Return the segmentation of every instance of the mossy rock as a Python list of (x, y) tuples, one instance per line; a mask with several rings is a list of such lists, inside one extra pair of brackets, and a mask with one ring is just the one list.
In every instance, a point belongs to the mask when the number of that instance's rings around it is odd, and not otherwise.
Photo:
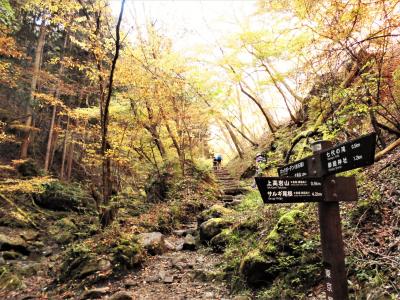
[(16, 166), (16, 170), (23, 176), (26, 177), (30, 177), (39, 176), (43, 174), (43, 171), (37, 166), (36, 162), (31, 159), (28, 159), (21, 163)]
[(215, 218), (219, 218), (227, 216), (231, 216), (234, 215), (235, 211), (225, 207), (221, 205), (215, 204), (217, 205), (214, 205), (210, 208), (204, 211), (198, 216), (197, 220), (199, 225), (204, 222), (209, 220), (210, 219)]
[(276, 271), (273, 270), (269, 271), (277, 262), (273, 258), (264, 256), (259, 249), (255, 249), (248, 253), (242, 260), (239, 269), (240, 274), (244, 277), (247, 283), (252, 286), (261, 286), (270, 283), (274, 280), (277, 275)]
[(79, 211), (87, 209), (94, 209), (93, 202), (85, 190), (82, 189), (82, 187), (76, 184), (65, 184), (58, 181), (55, 181), (45, 185), (45, 192), (38, 194), (34, 194), (34, 199), (36, 204), (43, 208), (56, 211)]
[(53, 225), (49, 226), (48, 231), (53, 239), (58, 243), (61, 244), (66, 244), (74, 240), (75, 239), (75, 235), (74, 234), (77, 230), (77, 229), (76, 225), (69, 219), (67, 218), (63, 218), (59, 220)]
[(288, 212), (283, 214), (279, 219), (277, 223), (273, 229), (268, 235), (265, 242), (266, 246), (264, 251), (269, 254), (272, 254), (278, 251), (282, 251), (291, 252), (298, 248), (299, 244), (305, 241), (304, 233), (306, 232), (307, 226), (307, 215), (303, 212), (297, 209), (293, 209)]
[(223, 251), (226, 247), (226, 246), (235, 241), (237, 241), (238, 238), (231, 229), (223, 229), (220, 233), (216, 235), (210, 240), (210, 244), (211, 246), (215, 252), (223, 252)]
[(7, 251), (12, 250), (20, 253), (24, 255), (29, 255), (30, 252), (28, 248), (28, 244), (20, 237), (16, 235), (11, 237), (8, 233), (7, 235), (0, 233), (0, 250), (3, 251)]
[(4, 267), (0, 267), (0, 290), (16, 290), (24, 287), (24, 285), (22, 279), (14, 272), (10, 271), (9, 267), (7, 266), (2, 266)]
[(121, 237), (118, 241), (116, 245), (112, 250), (113, 255), (113, 259), (117, 267), (121, 267), (123, 269), (129, 269), (133, 268), (138, 265), (143, 261), (144, 257), (144, 250), (140, 244), (136, 236), (129, 237)]
[(6, 260), (13, 260), (20, 259), (22, 256), (22, 254), (14, 251), (3, 251), (5, 252), (1, 252), (2, 257)]
[[(294, 289), (297, 286), (307, 285), (314, 280), (320, 277), (316, 273), (321, 267), (319, 258), (315, 255), (317, 252), (317, 243), (309, 237), (306, 240), (305, 235), (308, 226), (307, 215), (303, 212), (297, 209), (293, 209), (283, 214), (279, 219), (277, 223), (267, 236), (257, 244), (256, 249), (251, 251), (242, 259), (239, 270), (240, 273), (248, 284), (252, 286), (263, 286), (271, 284), (278, 276), (284, 278), (285, 282), (293, 282)], [(298, 274), (293, 277), (290, 274)]]
[(223, 231), (221, 230), (228, 228), (233, 223), (231, 220), (222, 218), (212, 218), (207, 221), (203, 222), (200, 226), (200, 237), (201, 241), (208, 241), (210, 240), (217, 235)]
[(65, 282), (69, 280), (77, 279), (82, 278), (95, 272), (96, 272), (95, 264), (95, 260), (96, 254), (91, 251), (86, 245), (82, 244), (83, 245), (73, 245), (67, 249), (63, 256), (64, 260), (61, 266), (60, 274), (59, 279), (60, 282)]

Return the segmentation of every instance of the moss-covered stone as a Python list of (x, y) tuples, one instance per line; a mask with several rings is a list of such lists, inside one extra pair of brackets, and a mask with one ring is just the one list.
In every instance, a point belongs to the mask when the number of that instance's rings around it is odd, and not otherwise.
[(249, 285), (258, 286), (264, 285), (273, 281), (277, 274), (276, 272), (269, 272), (267, 271), (277, 263), (273, 258), (265, 257), (259, 249), (255, 249), (247, 254), (242, 260), (240, 266), (239, 270), (240, 274), (244, 277)]
[(76, 226), (70, 219), (66, 218), (62, 218), (54, 223), (54, 225), (49, 226), (48, 231), (53, 239), (58, 243), (61, 244), (65, 244), (70, 242), (74, 240), (75, 239), (75, 235), (74, 234), (77, 230)]
[(229, 243), (235, 242), (238, 238), (231, 229), (223, 229), (220, 233), (216, 235), (210, 240), (210, 244), (214, 251), (218, 252), (222, 252)]
[(121, 267), (125, 269), (129, 269), (135, 267), (143, 261), (144, 257), (144, 251), (138, 240), (136, 236), (130, 237), (121, 237), (117, 242), (116, 246), (112, 249), (113, 257), (114, 262), (116, 267)]
[(222, 230), (228, 228), (231, 224), (232, 226), (232, 221), (228, 219), (220, 218), (213, 218), (206, 221), (200, 225), (200, 238), (202, 242), (211, 240), (214, 236), (218, 235)]
[(33, 195), (36, 204), (44, 208), (56, 211), (78, 211), (86, 209), (93, 209), (93, 201), (86, 191), (82, 187), (77, 184), (65, 184), (58, 181), (55, 181), (45, 185), (45, 191), (42, 193)]
[(139, 235), (138, 240), (139, 244), (143, 247), (142, 248), (146, 249), (149, 254), (152, 255), (162, 254), (167, 251), (167, 248), (165, 242), (164, 236), (162, 233), (158, 232), (151, 232), (149, 233), (144, 233)]
[(22, 162), (16, 166), (17, 171), (23, 176), (25, 177), (29, 177), (38, 176), (42, 174), (42, 172), (35, 162), (34, 160), (29, 159)]
[(16, 290), (23, 287), (24, 285), (21, 279), (15, 272), (11, 272), (8, 266), (4, 266), (0, 268), (0, 290)]
[(275, 280), (279, 278), (284, 278), (285, 282), (292, 283), (294, 288), (307, 285), (319, 278), (317, 274), (321, 267), (319, 258), (316, 251), (317, 245), (315, 241), (305, 238), (308, 221), (305, 213), (297, 209), (294, 209), (282, 214), (277, 223), (267, 236), (256, 245), (256, 248), (245, 255), (240, 264), (239, 272), (248, 284), (254, 286), (262, 286), (274, 284)]
[(200, 224), (213, 218), (219, 218), (223, 217), (232, 216), (235, 212), (232, 210), (224, 207), (224, 206), (216, 204), (217, 205), (214, 205), (210, 208), (202, 212), (198, 217), (198, 222), (199, 226)]

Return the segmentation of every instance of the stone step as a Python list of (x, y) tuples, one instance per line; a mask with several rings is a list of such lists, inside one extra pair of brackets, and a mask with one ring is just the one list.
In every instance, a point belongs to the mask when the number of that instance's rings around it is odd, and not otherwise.
[(222, 197), (222, 201), (225, 202), (230, 202), (234, 201), (234, 197), (231, 195), (223, 195)]
[(226, 189), (222, 189), (223, 193), (227, 195), (234, 195), (243, 194), (247, 192), (247, 190), (243, 188), (228, 188)]
[(226, 202), (224, 203), (224, 207), (229, 208), (234, 207), (238, 205), (243, 201), (239, 200), (236, 200), (236, 199), (230, 202)]

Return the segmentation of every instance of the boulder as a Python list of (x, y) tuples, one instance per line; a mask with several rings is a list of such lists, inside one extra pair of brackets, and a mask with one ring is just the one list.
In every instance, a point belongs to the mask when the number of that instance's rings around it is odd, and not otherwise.
[(30, 251), (28, 250), (28, 246), (26, 242), (20, 237), (15, 235), (16, 236), (8, 236), (4, 234), (0, 233), (0, 251), (5, 251), (12, 250), (20, 253), (24, 255), (29, 255)]
[(83, 190), (78, 184), (65, 184), (55, 181), (45, 185), (45, 190), (43, 193), (35, 194), (33, 195), (36, 204), (41, 207), (47, 209), (57, 211), (79, 211), (85, 207), (89, 207), (94, 204), (92, 199), (89, 197), (88, 193)]
[(155, 203), (165, 201), (166, 197), (167, 197), (167, 193), (170, 187), (171, 174), (167, 171), (164, 171), (164, 172), (151, 175), (145, 187), (146, 197), (147, 197), (147, 201), (151, 203)]
[(81, 299), (98, 299), (100, 298), (109, 292), (110, 288), (108, 287), (103, 287), (101, 288), (97, 288), (91, 289), (86, 291), (82, 294)]
[(17, 171), (23, 176), (26, 177), (32, 177), (41, 175), (41, 173), (42, 173), (40, 169), (37, 165), (36, 162), (31, 159), (29, 159), (19, 163), (16, 167)]
[(164, 235), (162, 233), (158, 232), (151, 232), (149, 233), (143, 233), (139, 235), (139, 242), (142, 247), (147, 250), (147, 252), (151, 255), (156, 255), (165, 253), (168, 249), (165, 243)]
[(189, 250), (193, 251), (197, 249), (197, 245), (196, 240), (191, 234), (187, 234), (189, 235), (186, 235), (182, 246), (182, 250)]
[(112, 295), (109, 299), (110, 300), (133, 300), (133, 297), (126, 291), (120, 291)]
[(235, 213), (233, 210), (226, 208), (224, 206), (216, 204), (217, 205), (214, 205), (210, 208), (204, 211), (198, 216), (197, 220), (199, 225), (210, 219), (214, 218), (218, 218), (222, 217), (231, 216)]
[(22, 254), (14, 251), (5, 251), (1, 253), (2, 257), (6, 260), (13, 260), (20, 259), (22, 256)]
[(110, 261), (105, 259), (98, 259), (91, 255), (86, 254), (82, 253), (81, 256), (77, 256), (76, 258), (71, 261), (65, 261), (61, 268), (60, 282), (63, 282), (74, 279), (81, 279), (86, 277), (99, 271), (104, 271), (112, 268), (112, 265)]
[(210, 244), (214, 251), (217, 252), (222, 252), (229, 243), (229, 242), (235, 238), (235, 237), (230, 229), (225, 229), (220, 232), (220, 233), (216, 235), (210, 240)]
[(232, 223), (232, 221), (227, 219), (221, 218), (212, 218), (205, 222), (200, 225), (200, 237), (201, 241), (208, 241), (218, 234), (224, 229), (228, 228)]
[(239, 272), (245, 279), (248, 284), (256, 287), (261, 286), (273, 281), (277, 275), (273, 267), (277, 262), (271, 258), (263, 256), (259, 249), (255, 249), (247, 254), (242, 260), (240, 265)]

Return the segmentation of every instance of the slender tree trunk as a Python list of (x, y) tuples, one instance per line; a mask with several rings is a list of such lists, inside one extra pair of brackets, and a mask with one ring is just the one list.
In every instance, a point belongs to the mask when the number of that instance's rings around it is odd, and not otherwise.
[(58, 106), (54, 105), (52, 111), (52, 116), (49, 131), (48, 141), (47, 145), (45, 158), (44, 171), (47, 172), (48, 172), (50, 159), (51, 149), (53, 138), (53, 134), (55, 121), (56, 115), (57, 107)]
[(239, 86), (241, 91), (257, 105), (264, 117), (271, 132), (273, 133), (277, 130), (276, 126), (273, 121), (271, 116), (267, 113), (258, 99), (247, 91), (243, 86), (244, 85), (240, 82), (239, 81)]
[[(48, 169), (51, 169), (51, 167), (53, 164), (54, 157), (57, 145), (57, 140), (59, 135), (59, 131), (57, 129), (53, 134), (53, 139), (51, 145), (51, 152), (50, 156), (49, 165)], [(60, 126), (60, 115), (57, 119), (57, 128), (61, 127)]]
[[(303, 103), (304, 99), (300, 96), (289, 86), (285, 80), (279, 80), (279, 81), (293, 97), (294, 98), (301, 103)], [(277, 74), (277, 72), (270, 61), (267, 59), (268, 66), (267, 66), (264, 64), (266, 68), (267, 68), (273, 71), (270, 73), (273, 73)], [(271, 72), (266, 71), (269, 73)], [(272, 79), (272, 74), (271, 77)]]
[(31, 132), (30, 128), (32, 125), (33, 114), (32, 103), (34, 99), (34, 94), (36, 90), (40, 69), (40, 63), (42, 59), (44, 44), (45, 44), (46, 30), (45, 20), (42, 20), (42, 25), (41, 23), (40, 29), (37, 46), (36, 46), (34, 62), (33, 67), (33, 73), (32, 77), (30, 94), (26, 109), (27, 118), (25, 122), (26, 130), (25, 136), (22, 142), (20, 152), (20, 158), (23, 159), (27, 158), (28, 154), (29, 145), (31, 140)]
[[(113, 90), (113, 83), (115, 70), (121, 46), (120, 41), (120, 27), (124, 10), (125, 0), (122, 0), (120, 11), (116, 27), (115, 53), (113, 58), (109, 77), (107, 97), (105, 99), (104, 106), (102, 106), (102, 130), (101, 143), (102, 167), (103, 195), (103, 204), (108, 206), (112, 193), (111, 163), (111, 159), (107, 152), (112, 148), (108, 139), (109, 111), (109, 107), (111, 102), (111, 98)], [(114, 218), (116, 211), (112, 208), (108, 208), (103, 210), (100, 216), (100, 221), (103, 228), (104, 228), (111, 224)]]
[(71, 117), (67, 116), (67, 124), (65, 132), (64, 140), (63, 145), (62, 159), (61, 164), (60, 177), (61, 181), (64, 177), (65, 161), (66, 160), (67, 140), (68, 139), (69, 131), (70, 118)]
[[(45, 158), (44, 171), (47, 172), (49, 168), (50, 159), (53, 140), (54, 127), (56, 115), (57, 107), (58, 106), (54, 105), (52, 111), (52, 117), (49, 132), (48, 140)], [(66, 34), (64, 41), (63, 48), (61, 52), (60, 59), (60, 66), (58, 72), (58, 80), (61, 80), (61, 76), (63, 75), (64, 71), (64, 66), (62, 62), (64, 56), (64, 52), (67, 45), (68, 38), (68, 34)], [(60, 89), (60, 83), (58, 82), (57, 86), (54, 93), (56, 99), (58, 99), (60, 94), (59, 87)]]
[(224, 122), (224, 124), (226, 128), (227, 129), (230, 136), (237, 151), (240, 158), (243, 159), (243, 151), (242, 151), (240, 143), (236, 136), (232, 130), (228, 122)]
[(71, 136), (71, 137), (69, 145), (69, 150), (67, 162), (67, 173), (66, 180), (69, 181), (70, 181), (71, 176), (72, 172), (73, 161), (74, 151), (75, 142), (74, 141), (74, 134), (72, 131)]
[[(279, 85), (273, 74), (267, 65), (263, 63), (264, 69), (266, 70), (270, 77), (274, 85), (283, 98), (284, 100), (285, 105), (287, 109), (291, 119), (295, 124), (298, 124), (299, 121), (298, 121), (297, 117), (295, 117), (290, 108), (288, 104), (288, 101), (286, 96), (284, 92)], [(282, 84), (284, 83), (282, 82), (281, 82)], [(296, 98), (295, 98), (296, 100), (298, 99)], [(294, 97), (293, 94), (292, 96)]]
[(231, 127), (232, 127), (245, 139), (254, 147), (256, 147), (259, 145), (253, 141), (240, 129), (231, 122), (227, 120), (225, 121), (228, 122)]

